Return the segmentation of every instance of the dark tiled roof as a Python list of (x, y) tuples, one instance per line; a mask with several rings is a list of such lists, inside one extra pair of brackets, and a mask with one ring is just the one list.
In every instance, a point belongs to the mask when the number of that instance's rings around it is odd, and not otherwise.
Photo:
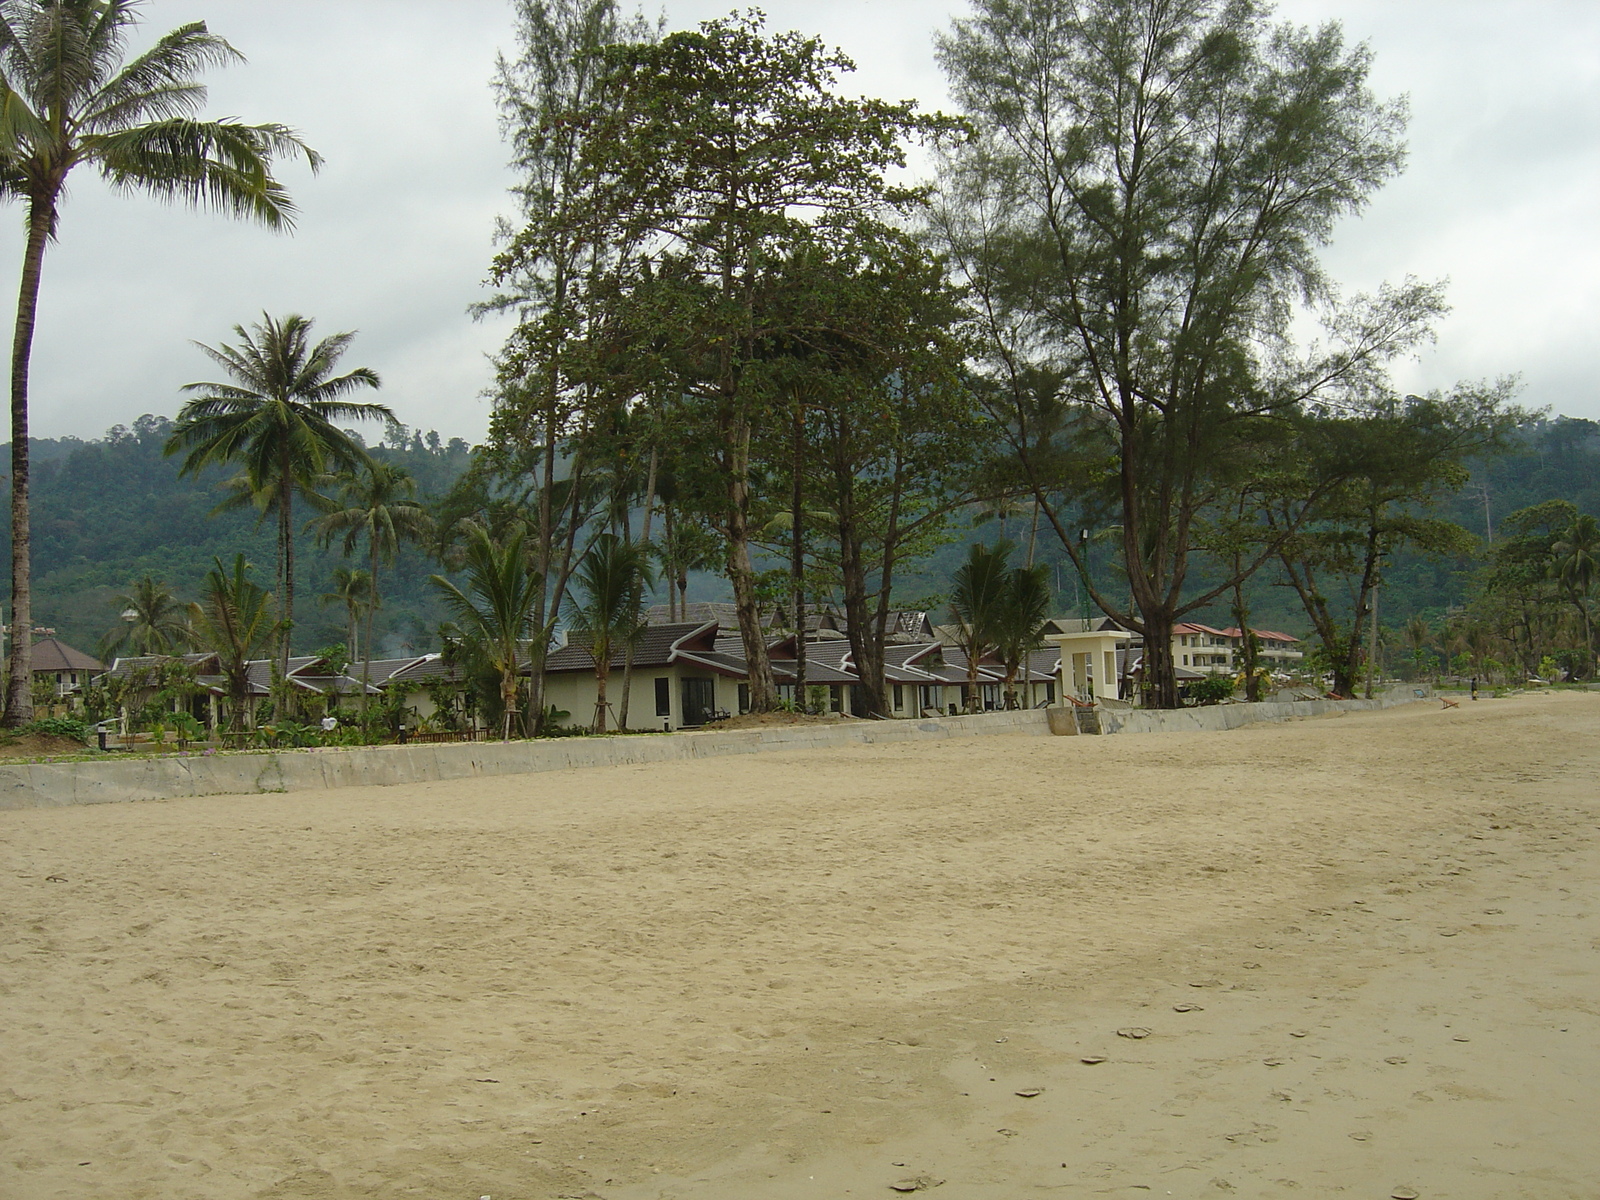
[[(713, 621), (647, 625), (636, 647), (633, 660), (635, 668), (663, 667), (671, 663), (679, 649), (703, 645), (708, 652), (713, 649), (713, 642), (721, 642), (716, 636), (717, 626)], [(566, 645), (552, 652), (546, 659), (546, 670), (550, 673), (577, 671), (592, 673), (596, 665), (585, 635), (572, 633)], [(611, 666), (621, 669), (625, 660), (624, 651), (619, 646), (612, 655)]]
[(411, 664), (393, 673), (385, 682), (414, 682), (425, 683), (432, 680), (444, 679), (453, 682), (460, 682), (463, 678), (459, 664), (447, 663), (440, 654), (430, 654), (418, 659), (411, 660)]
[(55, 637), (45, 637), (33, 643), (32, 650), (33, 671), (38, 672), (77, 671), (99, 672), (104, 670), (104, 664)]
[(216, 666), (216, 655), (208, 653), (189, 653), (179, 656), (143, 656), (121, 657), (115, 659), (107, 674), (120, 678), (126, 677), (137, 671), (151, 669), (164, 662), (176, 660), (185, 663), (198, 670), (207, 665)]
[(358, 661), (349, 663), (344, 673), (352, 679), (362, 679), (365, 671), (366, 676), (373, 685), (380, 685), (411, 667), (437, 655), (414, 655), (402, 658), (371, 660), (369, 664)]

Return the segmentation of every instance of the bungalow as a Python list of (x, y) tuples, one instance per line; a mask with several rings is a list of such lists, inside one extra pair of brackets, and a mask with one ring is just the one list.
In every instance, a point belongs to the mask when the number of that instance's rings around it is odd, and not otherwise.
[[(636, 730), (695, 727), (740, 709), (740, 690), (747, 675), (743, 656), (734, 649), (739, 640), (719, 637), (719, 623), (709, 620), (648, 625), (634, 652), (628, 728)], [(592, 724), (598, 700), (594, 658), (586, 638), (575, 634), (546, 658), (545, 702), (569, 713), (572, 724)], [(624, 657), (620, 648), (612, 655), (607, 698), (607, 728), (617, 728), (621, 709)]]
[(48, 636), (34, 642), (32, 649), (33, 672), (35, 680), (47, 679), (51, 681), (56, 699), (60, 700), (106, 671), (104, 664), (53, 636)]

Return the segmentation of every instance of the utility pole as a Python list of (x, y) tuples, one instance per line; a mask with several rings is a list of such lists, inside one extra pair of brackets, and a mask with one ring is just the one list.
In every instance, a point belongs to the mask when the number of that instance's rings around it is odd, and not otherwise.
[(1492, 513), (1491, 508), (1491, 490), (1488, 483), (1485, 481), (1469, 485), (1474, 488), (1483, 501), (1484, 509), (1486, 533), (1486, 543), (1492, 546), (1493, 540)]

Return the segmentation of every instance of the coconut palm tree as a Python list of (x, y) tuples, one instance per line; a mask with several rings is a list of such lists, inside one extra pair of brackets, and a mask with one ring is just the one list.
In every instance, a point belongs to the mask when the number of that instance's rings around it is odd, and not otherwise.
[(1600, 524), (1593, 515), (1580, 514), (1561, 538), (1552, 545), (1551, 573), (1558, 581), (1579, 613), (1582, 624), (1586, 676), (1592, 673), (1594, 662), (1593, 622), (1589, 601), (1596, 584), (1600, 579)]
[(180, 474), (194, 474), (213, 464), (237, 464), (243, 467), (222, 507), (249, 505), (277, 516), (278, 576), (283, 620), (279, 651), (281, 670), (287, 675), (294, 604), (293, 499), (316, 492), (316, 483), (336, 469), (357, 470), (369, 461), (363, 445), (334, 423), (355, 420), (396, 421), (388, 406), (343, 399), (358, 388), (378, 388), (381, 382), (374, 371), (361, 367), (342, 375), (332, 374), (355, 335), (344, 331), (311, 344), (312, 321), (294, 313), (277, 321), (267, 314), (251, 331), (236, 325), (239, 346), (198, 346), (232, 377), (229, 383), (204, 382), (185, 385), (184, 392), (201, 393), (184, 404), (164, 450), (168, 454), (185, 453)]
[(135, 582), (128, 593), (115, 596), (112, 602), (120, 616), (119, 622), (106, 635), (99, 648), (100, 657), (108, 661), (124, 651), (135, 656), (168, 655), (185, 649), (192, 639), (187, 607), (179, 602), (167, 586), (146, 575)]
[(426, 511), (414, 501), (416, 482), (402, 467), (369, 459), (360, 471), (343, 479), (338, 500), (331, 503), (325, 515), (313, 522), (325, 543), (342, 534), (345, 555), (352, 553), (361, 539), (366, 538), (370, 557), (367, 575), (370, 601), (366, 610), (366, 656), (362, 658), (363, 706), (366, 702), (373, 645), (374, 614), (382, 602), (378, 584), (380, 560), (392, 562), (403, 539), (421, 543), (432, 536), (435, 525)]
[(366, 570), (358, 568), (353, 569), (341, 566), (333, 569), (332, 576), (333, 588), (318, 597), (319, 603), (329, 606), (341, 603), (347, 610), (347, 653), (351, 661), (355, 661), (358, 655), (357, 631), (361, 614), (371, 606), (373, 599), (372, 577)]
[(591, 731), (602, 734), (606, 730), (607, 686), (613, 654), (637, 643), (644, 630), (643, 601), (646, 591), (655, 585), (646, 549), (607, 532), (596, 537), (577, 572), (577, 583), (585, 598), (571, 603), (570, 614), (573, 631), (587, 636), (595, 666), (597, 697)]
[(1017, 708), (1016, 677), (1027, 660), (1029, 652), (1042, 645), (1040, 636), (1048, 620), (1051, 598), (1047, 568), (1043, 564), (1013, 568), (1006, 574), (1002, 596), (993, 632), (994, 647), (1005, 672), (1004, 693), (1006, 709)]
[(242, 731), (249, 700), (248, 663), (269, 646), (278, 629), (272, 595), (249, 577), (252, 567), (240, 553), (229, 570), (218, 557), (202, 582), (201, 600), (189, 606), (197, 643), (216, 655), (229, 692), (230, 728), (235, 733)]
[(517, 678), (523, 645), (533, 627), (538, 581), (537, 574), (528, 569), (524, 551), (524, 534), (519, 526), (498, 546), (482, 527), (471, 526), (463, 558), (470, 595), (439, 574), (429, 577), (466, 635), (477, 642), (486, 662), (499, 674), (503, 709), (503, 739), (507, 740), (518, 708)]
[(979, 709), (978, 664), (982, 656), (995, 648), (1005, 609), (1009, 571), (1007, 563), (1014, 544), (1002, 537), (992, 548), (978, 543), (971, 545), (967, 560), (955, 571), (950, 607), (958, 629), (957, 643), (967, 657), (967, 681), (965, 703), (966, 710), (973, 713)]
[[(20, 199), (26, 206), (26, 237), (14, 331), (11, 380), (12, 602), (16, 627), (31, 626), (29, 400), (31, 356), (45, 249), (58, 236), (61, 201), (72, 169), (89, 164), (116, 188), (220, 210), (279, 230), (290, 226), (295, 207), (269, 167), (282, 156), (303, 157), (314, 170), (322, 160), (292, 131), (281, 125), (199, 120), (207, 89), (197, 80), (204, 68), (242, 61), (242, 55), (199, 22), (179, 26), (131, 60), (126, 57), (128, 35), (137, 21), (137, 0), (0, 0), (0, 196)], [(11, 658), (4, 723), (15, 726), (31, 719), (31, 649), (27, 638), (18, 638)]]

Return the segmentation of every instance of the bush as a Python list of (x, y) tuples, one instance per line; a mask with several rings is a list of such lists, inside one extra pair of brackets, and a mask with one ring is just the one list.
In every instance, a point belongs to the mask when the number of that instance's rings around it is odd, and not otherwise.
[(23, 732), (68, 738), (82, 742), (87, 742), (91, 735), (91, 728), (83, 721), (72, 717), (47, 717), (33, 721), (23, 727)]
[(1200, 705), (1213, 705), (1234, 696), (1236, 682), (1231, 676), (1215, 675), (1191, 683), (1187, 689), (1188, 696)]

